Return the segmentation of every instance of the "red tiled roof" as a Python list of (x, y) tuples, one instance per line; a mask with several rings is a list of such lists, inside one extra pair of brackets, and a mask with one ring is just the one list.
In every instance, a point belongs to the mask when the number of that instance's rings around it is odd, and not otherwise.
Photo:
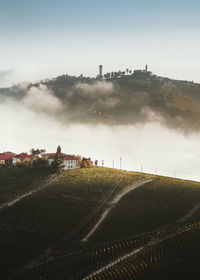
[(56, 156), (50, 156), (46, 159), (53, 159), (54, 161), (55, 157)]
[(56, 153), (46, 153), (45, 155), (49, 157), (51, 156), (55, 156)]
[(18, 155), (17, 154), (16, 158), (22, 159), (29, 158), (33, 158), (31, 156), (26, 153), (22, 153)]
[[(53, 158), (54, 160), (54, 158), (56, 154), (57, 153), (47, 153), (45, 154), (49, 160), (49, 158)], [(62, 153), (61, 152), (62, 157), (65, 157), (66, 154)]]
[(14, 156), (7, 155), (3, 154), (5, 155), (0, 155), (0, 160), (6, 160), (14, 158), (12, 157)]
[(68, 155), (67, 154), (64, 158), (64, 160), (78, 160), (78, 158), (74, 156)]

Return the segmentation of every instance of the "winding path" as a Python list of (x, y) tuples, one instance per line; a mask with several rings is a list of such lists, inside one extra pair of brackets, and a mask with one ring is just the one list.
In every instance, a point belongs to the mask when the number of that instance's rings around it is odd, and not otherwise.
[(34, 194), (35, 193), (36, 193), (45, 189), (56, 180), (59, 175), (53, 175), (55, 176), (51, 176), (51, 178), (45, 182), (40, 186), (32, 190), (21, 195), (17, 197), (13, 200), (9, 202), (5, 203), (4, 202), (1, 206), (0, 204), (0, 210), (2, 210), (2, 209), (10, 207), (15, 204), (19, 202), (25, 198), (30, 196)]
[(184, 227), (182, 232), (178, 231), (176, 231), (166, 236), (162, 237), (159, 238), (155, 240), (152, 237), (152, 240), (146, 244), (138, 248), (133, 250), (133, 251), (115, 259), (115, 260), (104, 266), (86, 276), (87, 277), (82, 278), (82, 280), (91, 280), (93, 276), (95, 276), (112, 267), (124, 260), (127, 259), (132, 256), (135, 255), (141, 251), (146, 247), (155, 244), (157, 244), (163, 241), (171, 238), (175, 236), (177, 236), (182, 233), (187, 231), (187, 232), (192, 230), (192, 228), (188, 228), (184, 229)]
[(200, 207), (200, 203), (197, 204), (184, 216), (177, 220), (177, 222), (184, 222), (193, 216), (193, 214), (195, 214), (198, 210)]
[(114, 197), (112, 201), (109, 203), (110, 205), (102, 214), (98, 221), (97, 222), (87, 235), (80, 241), (85, 242), (87, 242), (90, 237), (92, 236), (99, 226), (102, 223), (109, 213), (120, 200), (121, 198), (131, 191), (136, 189), (144, 185), (145, 184), (150, 182), (154, 180), (155, 179), (147, 179), (138, 182), (132, 185), (127, 187), (124, 189)]
[(120, 262), (136, 254), (141, 251), (144, 247), (143, 245), (142, 247), (141, 247), (137, 249), (136, 249), (130, 253), (127, 254), (119, 258), (118, 258), (114, 261), (103, 267), (102, 267), (96, 271), (87, 276), (82, 279), (83, 280), (90, 280), (92, 276), (94, 276), (98, 274), (99, 274), (105, 270), (114, 266)]

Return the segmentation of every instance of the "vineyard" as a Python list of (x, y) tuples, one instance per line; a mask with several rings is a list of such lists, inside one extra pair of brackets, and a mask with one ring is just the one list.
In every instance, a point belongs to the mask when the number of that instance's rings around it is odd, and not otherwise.
[(1, 191), (0, 200), (0, 205), (9, 201), (16, 198), (17, 196), (22, 194), (33, 189), (46, 179), (50, 178), (49, 177), (49, 173), (48, 170), (35, 170), (28, 168), (24, 169), (20, 168), (21, 169), (13, 168), (0, 168), (0, 193)]
[[(70, 279), (74, 280), (133, 279), (182, 279), (192, 270), (198, 272), (195, 267), (199, 259), (198, 252), (200, 248), (200, 243), (198, 237), (200, 232), (199, 211), (190, 211), (200, 203), (200, 183), (194, 182), (105, 168), (91, 168), (63, 172), (46, 188), (23, 199), (18, 203), (0, 213), (0, 242), (1, 252), (0, 261), (1, 265), (0, 269), (1, 279)], [(90, 237), (85, 242), (81, 241), (94, 228), (96, 223), (98, 226)], [(20, 193), (29, 191), (32, 187), (23, 185)], [(49, 174), (38, 177), (38, 182), (48, 179)], [(106, 211), (108, 212), (104, 219), (101, 219)], [(6, 174), (3, 181), (6, 182)], [(33, 179), (37, 176), (33, 174)]]
[(200, 271), (198, 264), (200, 260), (200, 240), (199, 236), (200, 232), (200, 222), (196, 223), (179, 226), (174, 225), (141, 235), (113, 241), (108, 243), (101, 244), (96, 247), (89, 250), (81, 250), (73, 255), (64, 255), (37, 266), (35, 268), (28, 270), (17, 279), (40, 279), (56, 279), (90, 280), (117, 279), (192, 279), (188, 278), (195, 273), (199, 275)]

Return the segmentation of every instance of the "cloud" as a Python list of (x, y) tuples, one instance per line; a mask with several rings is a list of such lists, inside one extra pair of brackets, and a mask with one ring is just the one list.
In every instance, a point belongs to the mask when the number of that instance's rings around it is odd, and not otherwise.
[(114, 91), (114, 87), (112, 83), (110, 82), (100, 81), (98, 81), (92, 84), (84, 83), (78, 83), (75, 87), (75, 88), (80, 90), (85, 93), (93, 94), (97, 93), (102, 95), (112, 93)]
[(152, 122), (156, 122), (164, 124), (163, 123), (165, 122), (164, 119), (161, 114), (157, 112), (157, 113), (150, 108), (149, 106), (146, 106), (141, 109), (141, 113), (145, 121), (146, 122), (150, 123)]
[(58, 111), (62, 110), (63, 106), (60, 101), (58, 97), (55, 96), (51, 90), (47, 89), (47, 87), (43, 85), (39, 85), (39, 87), (31, 87), (31, 88), (27, 90), (27, 92), (25, 96), (22, 100), (22, 104), (26, 107), (37, 112), (40, 112), (48, 114), (53, 114), (57, 112)]
[(182, 117), (172, 118), (173, 122), (168, 120), (162, 112), (157, 111), (149, 105), (149, 94), (145, 91), (121, 91), (114, 83), (96, 82), (88, 83), (78, 83), (68, 87), (59, 83), (59, 87), (40, 84), (22, 84), (6, 90), (0, 91), (0, 116), (1, 136), (0, 151), (10, 150), (16, 152), (29, 151), (31, 147), (44, 148), (53, 153), (59, 143), (66, 153), (79, 154), (92, 157), (92, 159), (105, 160), (105, 166), (111, 167), (114, 159), (115, 167), (119, 167), (119, 158), (122, 158), (122, 168), (130, 170), (140, 170), (142, 164), (145, 172), (154, 173), (156, 169), (158, 174), (173, 176), (174, 167), (178, 177), (200, 180), (198, 173), (198, 167), (200, 163), (200, 156), (199, 149), (200, 135), (198, 131), (185, 135), (173, 124), (185, 122)]
[(133, 83), (123, 82), (98, 81), (94, 79), (86, 78), (78, 78), (72, 77), (65, 75), (52, 80), (39, 82), (34, 84), (26, 83), (9, 88), (0, 90), (0, 100), (7, 101), (12, 100), (37, 113), (57, 121), (64, 125), (77, 124), (84, 124), (91, 125), (104, 124), (109, 126), (142, 124), (156, 122), (172, 129), (178, 130), (183, 133), (189, 133), (200, 130), (200, 114), (198, 109), (200, 105), (196, 92), (198, 88), (192, 87), (193, 95), (184, 96), (177, 92), (177, 88), (168, 89), (168, 88), (152, 84)]

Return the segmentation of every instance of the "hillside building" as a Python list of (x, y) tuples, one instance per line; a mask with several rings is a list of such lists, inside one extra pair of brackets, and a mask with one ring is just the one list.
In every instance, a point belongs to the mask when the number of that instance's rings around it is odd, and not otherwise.
[(31, 156), (26, 153), (21, 153), (13, 157), (12, 162), (13, 165), (15, 165), (19, 163), (28, 162), (30, 162), (32, 158), (32, 156)]
[(63, 170), (67, 170), (76, 169), (80, 168), (80, 158), (79, 156), (69, 155), (66, 154), (61, 152), (61, 148), (62, 147), (58, 146), (57, 151), (56, 153), (49, 153), (45, 154), (46, 158), (48, 162), (48, 165), (51, 166), (53, 161), (54, 161), (56, 155), (58, 155), (58, 157), (62, 159), (62, 162)]

